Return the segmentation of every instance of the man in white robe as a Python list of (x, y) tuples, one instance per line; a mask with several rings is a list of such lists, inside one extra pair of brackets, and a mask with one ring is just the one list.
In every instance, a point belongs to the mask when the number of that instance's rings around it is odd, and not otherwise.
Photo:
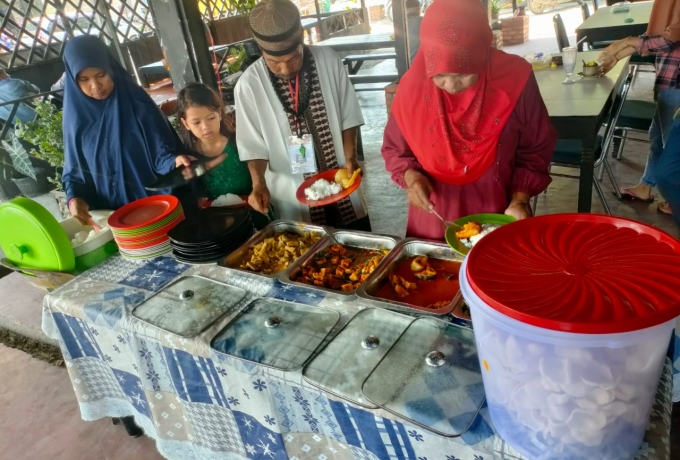
[(236, 118), (236, 137), (240, 159), (247, 162), (253, 181), (253, 191), (249, 198), (249, 204), (258, 211), (266, 213), (271, 201), (277, 218), (331, 225), (336, 227), (370, 231), (370, 223), (366, 211), (365, 201), (360, 189), (348, 198), (328, 207), (308, 207), (300, 204), (295, 197), (298, 188), (309, 174), (292, 174), (289, 150), (290, 138), (307, 134), (312, 137), (318, 171), (343, 167), (352, 172), (358, 167), (356, 147), (358, 129), (364, 122), (356, 95), (341, 59), (332, 49), (321, 46), (304, 46), (303, 31), (298, 10), (290, 0), (263, 0), (251, 11), (250, 24), (254, 36), (264, 56), (248, 68), (239, 80), (235, 90)]

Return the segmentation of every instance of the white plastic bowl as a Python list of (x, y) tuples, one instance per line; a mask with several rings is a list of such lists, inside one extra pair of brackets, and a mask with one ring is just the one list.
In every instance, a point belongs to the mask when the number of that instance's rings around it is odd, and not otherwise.
[(642, 442), (658, 385), (675, 320), (641, 330), (617, 334), (580, 334), (550, 330), (523, 323), (494, 310), (477, 296), (467, 280), (467, 257), (459, 274), (461, 291), (470, 308), (487, 400), (492, 420), (500, 436), (517, 451), (532, 460), (629, 460), (635, 456)]
[[(77, 246), (73, 248), (74, 253), (76, 260), (76, 272), (82, 272), (97, 265), (118, 251), (117, 245), (115, 244), (113, 234), (109, 227), (105, 227), (92, 239), (83, 244)], [(68, 236), (69, 241), (75, 237), (75, 234), (81, 231), (90, 231), (91, 227), (82, 225), (76, 218), (70, 217), (60, 222), (60, 224)], [(114, 211), (91, 211), (90, 213), (96, 222), (104, 218), (108, 218)]]

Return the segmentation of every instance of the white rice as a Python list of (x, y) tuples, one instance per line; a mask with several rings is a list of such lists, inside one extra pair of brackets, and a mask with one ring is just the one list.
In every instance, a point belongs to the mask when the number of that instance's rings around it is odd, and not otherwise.
[(482, 231), (480, 234), (473, 236), (469, 238), (460, 239), (461, 243), (465, 246), (470, 249), (480, 240), (486, 235), (496, 229), (500, 227), (500, 225), (488, 224), (482, 224)]
[(233, 206), (243, 204), (244, 202), (239, 196), (231, 194), (225, 194), (227, 195), (222, 195), (213, 200), (210, 207), (218, 207)]
[[(72, 247), (77, 247), (82, 245), (90, 241), (96, 237), (99, 233), (95, 231), (93, 227), (89, 226), (84, 227), (90, 230), (85, 230), (77, 232), (71, 240)], [(102, 230), (108, 226), (108, 218), (101, 218), (97, 223)]]
[(304, 192), (307, 198), (312, 201), (317, 201), (341, 192), (343, 188), (338, 184), (334, 182), (330, 182), (324, 179), (320, 179), (315, 182), (309, 187), (304, 190)]

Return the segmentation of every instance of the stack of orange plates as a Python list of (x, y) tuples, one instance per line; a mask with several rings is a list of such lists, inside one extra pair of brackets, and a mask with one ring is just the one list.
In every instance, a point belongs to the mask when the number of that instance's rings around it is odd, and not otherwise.
[(113, 213), (108, 220), (108, 224), (123, 256), (132, 259), (141, 259), (152, 258), (170, 252), (172, 248), (167, 233), (185, 218), (181, 204), (176, 197), (168, 195), (158, 195), (138, 200), (122, 207)]

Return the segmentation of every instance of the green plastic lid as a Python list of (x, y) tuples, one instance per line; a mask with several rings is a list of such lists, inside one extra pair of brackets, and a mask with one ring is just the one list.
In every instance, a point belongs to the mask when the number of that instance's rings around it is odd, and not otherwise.
[(75, 258), (72, 246), (65, 231), (52, 214), (35, 201), (23, 197), (19, 197), (0, 205), (0, 247), (10, 261), (18, 267), (22, 268), (61, 272), (72, 272), (75, 268)]

